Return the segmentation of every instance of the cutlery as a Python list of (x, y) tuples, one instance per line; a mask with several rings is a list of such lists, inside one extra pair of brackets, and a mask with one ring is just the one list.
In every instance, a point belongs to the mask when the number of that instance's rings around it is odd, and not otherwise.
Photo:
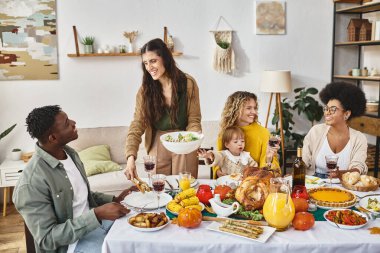
[(360, 206), (355, 206), (355, 208), (356, 208), (362, 213), (368, 217), (368, 219), (373, 220), (374, 220), (378, 217), (377, 216), (365, 208)]
[(207, 210), (209, 213), (216, 214), (212, 208), (212, 207), (205, 205), (206, 212)]
[(166, 180), (165, 181), (169, 186), (172, 191), (174, 188), (169, 182), (170, 181)]
[(261, 221), (245, 220), (239, 220), (227, 218), (220, 217), (216, 217), (204, 216), (202, 218), (203, 221), (213, 221), (222, 222), (228, 220), (232, 220), (236, 222), (247, 223), (252, 225), (263, 226), (268, 226), (268, 223), (266, 222)]

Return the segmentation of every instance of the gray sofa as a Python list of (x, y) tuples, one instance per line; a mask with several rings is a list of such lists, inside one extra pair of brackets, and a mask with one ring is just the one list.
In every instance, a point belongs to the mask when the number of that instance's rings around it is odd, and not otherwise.
[[(79, 138), (68, 145), (79, 151), (92, 146), (106, 144), (110, 146), (111, 160), (121, 165), (122, 170), (118, 171), (99, 174), (88, 177), (89, 182), (92, 190), (114, 195), (118, 195), (123, 190), (133, 185), (132, 182), (127, 179), (123, 172), (126, 164), (126, 161), (124, 153), (125, 149), (125, 140), (128, 130), (128, 126), (117, 126), (115, 127), (78, 128), (78, 132)], [(206, 121), (202, 123), (202, 127), (205, 138), (201, 146), (205, 148), (215, 147), (217, 136), (217, 132), (219, 128), (217, 121)], [(138, 175), (142, 178), (147, 176), (143, 165), (142, 158), (145, 153), (144, 143), (141, 143), (139, 149), (136, 163)], [(199, 165), (198, 178), (209, 178), (210, 174), (210, 170), (208, 166)]]

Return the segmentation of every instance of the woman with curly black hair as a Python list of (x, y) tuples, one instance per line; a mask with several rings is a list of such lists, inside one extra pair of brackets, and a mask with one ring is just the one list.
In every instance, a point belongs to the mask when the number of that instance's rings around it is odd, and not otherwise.
[(181, 71), (177, 66), (170, 51), (161, 39), (153, 39), (144, 45), (141, 50), (143, 76), (142, 83), (136, 97), (136, 104), (134, 118), (130, 125), (126, 143), (126, 152), (127, 164), (125, 173), (128, 179), (137, 177), (135, 161), (137, 157), (137, 151), (142, 140), (142, 136), (145, 132), (145, 147), (149, 155), (153, 155), (157, 157), (156, 172), (167, 175), (176, 174), (187, 169), (196, 179), (198, 171), (198, 160), (196, 151), (186, 155), (177, 155), (165, 149), (158, 138), (165, 133), (178, 130), (194, 131), (201, 132), (201, 115), (199, 97), (199, 90), (196, 81), (189, 75)]
[[(307, 174), (315, 175), (321, 178), (334, 177), (340, 177), (340, 175), (348, 171), (356, 171), (362, 174), (366, 174), (368, 169), (365, 162), (367, 155), (367, 139), (362, 133), (353, 129), (348, 126), (348, 120), (363, 115), (365, 111), (366, 103), (365, 95), (359, 87), (345, 82), (334, 82), (327, 85), (319, 94), (321, 101), (326, 105), (323, 107), (325, 123), (317, 125), (311, 128), (304, 140), (303, 153), (303, 159), (307, 166), (309, 166)], [(339, 156), (337, 164), (339, 169), (334, 171), (329, 172), (326, 167), (325, 155), (335, 155)]]

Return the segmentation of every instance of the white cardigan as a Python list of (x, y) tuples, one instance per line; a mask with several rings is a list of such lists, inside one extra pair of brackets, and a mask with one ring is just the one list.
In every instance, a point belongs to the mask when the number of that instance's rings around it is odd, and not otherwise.
[[(302, 158), (305, 163), (308, 167), (307, 172), (308, 175), (313, 175), (315, 172), (315, 163), (316, 157), (323, 143), (324, 138), (326, 138), (330, 126), (323, 124), (319, 124), (312, 127), (306, 136), (303, 143)], [(368, 168), (365, 162), (367, 157), (367, 148), (368, 146), (366, 137), (359, 131), (349, 128), (350, 140), (351, 144), (350, 157), (350, 161), (349, 168), (341, 168), (344, 169), (349, 169), (356, 168), (360, 170), (361, 174), (367, 174)]]

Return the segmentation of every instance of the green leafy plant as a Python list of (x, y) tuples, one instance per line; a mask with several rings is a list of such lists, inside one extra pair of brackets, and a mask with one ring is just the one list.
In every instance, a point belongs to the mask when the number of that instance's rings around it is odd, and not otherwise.
[(0, 140), (6, 136), (15, 128), (17, 124), (15, 124), (13, 125), (4, 131), (0, 134)]
[(226, 49), (230, 46), (230, 43), (229, 42), (221, 41), (216, 43), (221, 47), (221, 48)]
[(95, 40), (96, 39), (92, 36), (85, 36), (83, 39), (82, 37), (81, 44), (86, 45), (93, 45)]
[[(309, 88), (303, 87), (294, 89), (295, 94), (296, 94), (294, 103), (292, 106), (286, 97), (281, 101), (282, 108), (283, 124), (284, 136), (284, 140), (285, 146), (290, 147), (296, 148), (302, 145), (305, 134), (300, 134), (293, 131), (293, 127), (295, 123), (293, 120), (294, 112), (297, 112), (298, 116), (305, 115), (307, 120), (310, 121), (312, 127), (316, 122), (321, 120), (323, 116), (323, 109), (321, 104), (312, 96), (318, 93), (318, 90), (315, 88)], [(278, 125), (279, 121), (279, 115), (277, 107), (272, 120), (272, 125)], [(279, 130), (274, 133), (278, 134)]]

